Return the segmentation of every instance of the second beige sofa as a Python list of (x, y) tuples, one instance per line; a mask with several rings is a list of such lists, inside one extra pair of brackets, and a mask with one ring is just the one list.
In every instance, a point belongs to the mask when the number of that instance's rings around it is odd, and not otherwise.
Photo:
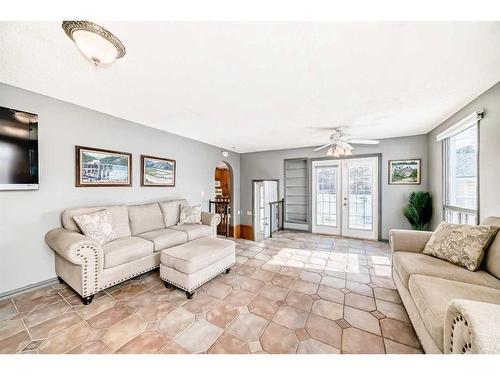
[[(162, 250), (203, 237), (210, 236), (216, 237), (216, 231), (221, 217), (217, 214), (202, 212), (201, 224), (178, 225), (181, 205), (188, 205), (187, 200), (174, 200), (140, 205), (101, 206), (66, 209), (62, 214), (62, 228), (56, 228), (47, 233), (45, 238), (47, 243), (55, 252), (55, 273), (80, 295), (84, 304), (89, 304), (97, 292), (158, 267), (160, 263), (160, 254)], [(98, 211), (103, 209), (109, 210), (113, 218), (118, 238), (102, 246), (90, 238), (82, 234), (72, 217)]]
[[(390, 241), (393, 257), (393, 279), (425, 353), (500, 353), (500, 282), (500, 234), (497, 235), (487, 251), (481, 269), (473, 272), (449, 262), (421, 253), (433, 232), (406, 230), (390, 230)], [(490, 217), (481, 224), (500, 226), (500, 218)]]

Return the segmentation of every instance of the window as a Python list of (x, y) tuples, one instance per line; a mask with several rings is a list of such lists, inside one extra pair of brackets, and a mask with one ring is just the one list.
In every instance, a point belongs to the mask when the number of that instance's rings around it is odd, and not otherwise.
[(444, 218), (446, 222), (462, 224), (477, 224), (478, 218), (478, 124), (477, 123), (463, 130), (444, 139)]

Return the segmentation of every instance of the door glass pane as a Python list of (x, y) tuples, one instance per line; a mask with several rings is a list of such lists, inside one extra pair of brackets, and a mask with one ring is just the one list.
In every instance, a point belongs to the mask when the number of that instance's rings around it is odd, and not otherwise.
[(373, 171), (371, 166), (355, 166), (353, 167), (348, 167), (348, 183), (349, 189), (348, 206), (348, 221), (350, 229), (354, 229), (373, 230), (373, 203), (372, 199), (373, 175)]
[(477, 126), (474, 126), (456, 135), (449, 138), (445, 141), (446, 159), (446, 205), (474, 210), (477, 210), (477, 162), (478, 158), (477, 145)]
[(316, 180), (316, 225), (337, 226), (337, 180), (338, 166), (329, 166), (327, 167), (317, 167)]

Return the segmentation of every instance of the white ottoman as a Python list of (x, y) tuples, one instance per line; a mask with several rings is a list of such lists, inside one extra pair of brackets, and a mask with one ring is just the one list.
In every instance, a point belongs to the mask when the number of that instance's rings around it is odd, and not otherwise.
[(229, 273), (230, 269), (235, 263), (235, 244), (233, 241), (211, 237), (204, 237), (173, 247), (161, 251), (160, 277), (165, 283), (166, 288), (173, 285), (185, 291), (189, 300), (192, 298), (195, 289), (223, 272)]

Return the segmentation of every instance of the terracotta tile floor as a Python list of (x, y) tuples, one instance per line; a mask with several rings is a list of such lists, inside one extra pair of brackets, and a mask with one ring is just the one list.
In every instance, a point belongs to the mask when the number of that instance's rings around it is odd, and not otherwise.
[(259, 243), (237, 239), (237, 263), (229, 275), (222, 274), (200, 288), (192, 300), (187, 300), (184, 293), (176, 289), (165, 289), (156, 270), (98, 293), (91, 305), (83, 306), (75, 293), (64, 285), (56, 284), (0, 301), (0, 353), (421, 353), (421, 348), (390, 276), (390, 256), (388, 244), (286, 231)]

